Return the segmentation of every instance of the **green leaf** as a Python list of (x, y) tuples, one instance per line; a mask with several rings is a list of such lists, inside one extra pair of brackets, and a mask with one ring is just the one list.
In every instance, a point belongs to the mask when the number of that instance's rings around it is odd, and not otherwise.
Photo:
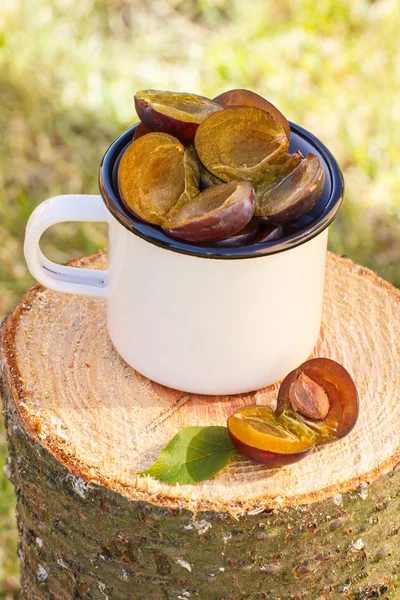
[(229, 461), (237, 452), (230, 439), (226, 427), (222, 426), (193, 426), (184, 428), (176, 434), (160, 454), (155, 463), (140, 475), (149, 475), (160, 481), (168, 483), (193, 484), (214, 477)]

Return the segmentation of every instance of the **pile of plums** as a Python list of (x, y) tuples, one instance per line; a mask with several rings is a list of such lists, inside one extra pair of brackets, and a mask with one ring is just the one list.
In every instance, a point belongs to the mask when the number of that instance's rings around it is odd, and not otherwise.
[(228, 420), (227, 425), (230, 437), (240, 453), (253, 460), (271, 467), (284, 466), (298, 461), (303, 458), (316, 447), (341, 439), (351, 431), (357, 421), (359, 409), (358, 395), (354, 382), (345, 368), (335, 361), (325, 358), (315, 358), (304, 363), (287, 375), (283, 381), (278, 392), (277, 407), (275, 411), (270, 407), (258, 405), (245, 406), (236, 411)]
[(278, 109), (262, 97), (248, 90), (234, 90), (224, 93), (212, 100), (194, 94), (144, 90), (135, 95), (136, 110), (141, 122), (136, 129), (133, 140), (122, 156), (118, 171), (118, 185), (121, 199), (128, 211), (141, 220), (161, 227), (172, 237), (194, 243), (206, 243), (221, 246), (237, 246), (271, 241), (282, 236), (282, 228), (310, 211), (320, 198), (324, 185), (324, 170), (319, 158), (312, 154), (303, 157), (300, 152), (288, 154), (290, 128), (287, 120)]

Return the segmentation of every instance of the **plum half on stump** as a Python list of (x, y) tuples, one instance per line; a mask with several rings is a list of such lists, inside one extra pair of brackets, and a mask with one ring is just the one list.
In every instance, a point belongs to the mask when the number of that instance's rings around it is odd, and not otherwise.
[(356, 387), (348, 371), (341, 365), (335, 361), (327, 358), (316, 358), (305, 362), (286, 376), (281, 385), (278, 393), (277, 414), (282, 414), (290, 412), (296, 414), (298, 418), (315, 432), (317, 445), (335, 441), (344, 437), (352, 430), (357, 420), (359, 411), (359, 401)]
[(233, 443), (241, 454), (254, 461), (272, 467), (284, 466), (301, 460), (311, 451), (315, 444), (315, 435), (309, 428), (294, 418), (285, 415), (277, 416), (271, 407), (254, 405), (240, 408), (229, 418), (227, 423), (228, 431)]

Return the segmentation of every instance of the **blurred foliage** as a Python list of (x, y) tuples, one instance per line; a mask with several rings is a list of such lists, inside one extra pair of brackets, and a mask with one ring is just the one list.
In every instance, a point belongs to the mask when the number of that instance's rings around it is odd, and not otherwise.
[[(0, 17), (0, 315), (5, 315), (32, 281), (23, 260), (22, 245), (25, 224), (33, 208), (45, 198), (62, 193), (97, 193), (97, 167), (109, 143), (136, 119), (131, 96), (140, 87), (192, 91), (212, 96), (232, 87), (247, 87), (270, 99), (291, 120), (311, 130), (333, 151), (345, 175), (346, 201), (340, 215), (330, 230), (330, 248), (370, 267), (400, 287), (400, 55), (398, 39), (400, 4), (397, 0), (250, 0), (1, 0)], [(62, 262), (80, 254), (89, 254), (106, 243), (105, 228), (91, 224), (57, 226), (45, 235), (43, 249), (54, 260)], [(0, 580), (16, 567), (9, 564), (15, 550), (11, 495), (9, 485), (1, 481), (0, 526), (1, 537)]]

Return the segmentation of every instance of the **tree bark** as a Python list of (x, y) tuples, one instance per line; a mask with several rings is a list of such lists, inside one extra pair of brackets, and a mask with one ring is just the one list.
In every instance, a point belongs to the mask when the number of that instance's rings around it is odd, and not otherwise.
[[(280, 469), (268, 470), (243, 459), (235, 461), (213, 480), (192, 486), (170, 486), (135, 474), (150, 465), (173, 434), (187, 424), (225, 424), (227, 416), (242, 404), (275, 403), (277, 385), (244, 396), (208, 397), (185, 394), (150, 382), (125, 364), (113, 348), (106, 332), (104, 300), (56, 294), (36, 284), (1, 328), (1, 386), (9, 445), (9, 467), (17, 498), (23, 600), (163, 600), (199, 598), (205, 600), (318, 599), (399, 598), (400, 536), (400, 401), (400, 292), (368, 271), (346, 259), (328, 255), (322, 334), (313, 355), (328, 356), (342, 363), (352, 373), (360, 394), (361, 408), (359, 422), (348, 438), (311, 454), (300, 463)], [(74, 263), (102, 269), (106, 256), (100, 254)]]

